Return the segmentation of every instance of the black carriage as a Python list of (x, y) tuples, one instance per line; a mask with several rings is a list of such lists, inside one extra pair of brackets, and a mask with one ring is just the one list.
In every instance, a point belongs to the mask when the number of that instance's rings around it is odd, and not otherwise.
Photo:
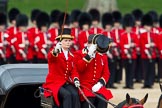
[(36, 93), (37, 89), (39, 92), (39, 89), (37, 88), (41, 87), (42, 84), (45, 80), (48, 70), (47, 64), (7, 64), (9, 65), (4, 65), (0, 66), (0, 108), (42, 108), (41, 105), (42, 102), (40, 97), (37, 96), (42, 94), (38, 92), (36, 95)]

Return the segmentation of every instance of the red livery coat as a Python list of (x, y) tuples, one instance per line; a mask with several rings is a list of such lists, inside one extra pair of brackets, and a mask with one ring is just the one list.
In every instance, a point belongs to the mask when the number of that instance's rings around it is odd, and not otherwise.
[[(48, 74), (46, 78), (46, 82), (43, 85), (44, 88), (47, 89), (51, 90), (53, 94), (52, 94), (57, 105), (60, 105), (58, 98), (58, 92), (61, 86), (63, 86), (66, 82), (73, 83), (71, 82), (75, 79), (73, 78), (78, 78), (78, 74), (74, 65), (74, 57), (72, 53), (68, 52), (68, 60), (66, 60), (66, 59), (63, 52), (58, 54), (55, 56), (53, 53), (53, 51), (50, 51), (48, 54)], [(50, 94), (46, 92), (45, 91), (45, 95), (46, 97), (50, 96)]]
[[(77, 71), (78, 71), (81, 85), (83, 85), (90, 89), (92, 89), (92, 88), (99, 80), (103, 80), (105, 84), (108, 82), (110, 75), (110, 73), (108, 67), (107, 56), (103, 54), (97, 53), (96, 52), (96, 57), (92, 59), (89, 61), (88, 61), (84, 58), (87, 54), (87, 53), (84, 48), (83, 50), (77, 51), (75, 54), (76, 59), (76, 63)], [(108, 100), (112, 98), (113, 97), (111, 91), (107, 89), (103, 86), (104, 87), (101, 87), (99, 91), (96, 92), (100, 94), (101, 94)], [(87, 97), (95, 97), (95, 95), (91, 92), (84, 88), (82, 88), (82, 89), (84, 93)], [(83, 98), (81, 95), (81, 100), (83, 100)]]
[[(146, 47), (146, 44), (148, 44), (148, 34), (149, 32), (145, 32), (141, 34), (140, 35), (140, 44), (141, 58), (146, 59), (148, 59), (148, 57), (146, 53), (145, 54), (145, 50), (149, 50), (150, 49)], [(157, 36), (158, 38), (157, 34), (150, 32), (150, 35), (152, 39), (153, 43), (154, 41), (155, 46), (156, 47), (152, 48), (152, 53), (151, 51), (152, 55), (151, 53), (152, 58), (156, 58), (156, 54), (157, 42)]]

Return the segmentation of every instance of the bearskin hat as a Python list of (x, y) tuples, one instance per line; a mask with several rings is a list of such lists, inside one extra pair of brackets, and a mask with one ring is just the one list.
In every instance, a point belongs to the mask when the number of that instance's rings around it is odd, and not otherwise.
[(33, 9), (31, 12), (31, 20), (32, 22), (36, 20), (37, 15), (41, 12), (39, 9)]
[(91, 9), (90, 8), (89, 13), (92, 17), (92, 21), (100, 21), (100, 12), (96, 9)]
[(78, 17), (81, 13), (81, 11), (76, 9), (77, 10), (73, 10), (71, 13), (70, 18), (70, 22), (74, 23), (72, 22), (78, 22)]
[(58, 20), (60, 28), (62, 27), (64, 21), (64, 17), (66, 13), (66, 15), (65, 23), (64, 24), (66, 25), (70, 25), (70, 17), (68, 13), (62, 12), (59, 16), (59, 22)]
[(16, 20), (16, 16), (21, 13), (20, 12), (17, 8), (13, 8), (11, 9), (10, 9), (8, 13), (9, 21), (12, 22), (14, 20)]
[(111, 13), (106, 12), (106, 13), (103, 14), (102, 19), (102, 24), (103, 28), (105, 28), (107, 24), (108, 25), (113, 25), (113, 17)]
[(146, 25), (151, 26), (153, 26), (153, 20), (150, 14), (149, 15), (148, 13), (144, 15), (142, 19), (142, 26)]
[(121, 12), (117, 11), (113, 11), (112, 13), (114, 21), (114, 22), (118, 22), (121, 23), (122, 19), (122, 15)]
[(1, 12), (0, 13), (0, 25), (7, 25), (7, 17), (5, 13)]
[(136, 21), (141, 21), (142, 17), (143, 17), (143, 13), (142, 10), (138, 9), (136, 9), (132, 11), (132, 15), (133, 15)]
[(159, 24), (162, 29), (162, 13), (159, 18)]
[(61, 13), (61, 11), (56, 9), (57, 10), (52, 10), (50, 14), (51, 23), (52, 22), (58, 22), (60, 13)]
[(28, 26), (28, 19), (27, 15), (23, 14), (19, 14), (18, 16), (17, 14), (16, 21), (16, 27), (23, 26)]
[(91, 24), (92, 18), (90, 14), (85, 12), (81, 13), (78, 17), (79, 26), (82, 30), (83, 29), (83, 25), (88, 24), (90, 28)]
[(64, 28), (62, 32), (62, 29), (59, 29), (58, 32), (58, 37), (57, 35), (56, 40), (61, 40), (66, 38), (67, 39), (73, 39), (75, 37), (71, 36), (71, 29), (69, 28)]
[(150, 14), (152, 18), (154, 23), (157, 23), (158, 21), (158, 15), (156, 11), (152, 10), (153, 11), (149, 11), (148, 14)]
[(36, 20), (37, 25), (38, 29), (41, 29), (42, 26), (46, 26), (49, 27), (50, 23), (50, 19), (48, 14), (45, 12), (40, 12), (37, 17)]
[(123, 21), (123, 28), (128, 27), (133, 27), (135, 24), (135, 19), (133, 15), (131, 14), (126, 14), (125, 16), (124, 14)]

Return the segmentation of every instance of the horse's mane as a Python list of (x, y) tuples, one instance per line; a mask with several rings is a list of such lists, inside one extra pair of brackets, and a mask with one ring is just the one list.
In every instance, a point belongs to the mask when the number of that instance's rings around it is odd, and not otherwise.
[[(127, 101), (126, 103), (126, 100), (125, 100), (121, 102), (114, 108), (122, 108), (125, 104), (126, 106)], [(132, 103), (137, 104), (139, 104), (139, 100), (135, 98), (131, 98), (132, 102)]]
[(162, 99), (162, 94), (159, 98), (158, 104), (157, 108), (160, 108), (160, 102)]

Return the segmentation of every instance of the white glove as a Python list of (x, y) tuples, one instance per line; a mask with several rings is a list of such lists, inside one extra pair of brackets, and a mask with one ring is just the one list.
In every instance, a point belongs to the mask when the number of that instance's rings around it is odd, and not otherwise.
[(80, 83), (79, 80), (75, 80), (77, 81), (74, 81), (75, 87), (80, 87)]
[(97, 92), (103, 85), (99, 82), (93, 86), (92, 89), (93, 92)]
[(89, 50), (88, 53), (88, 54), (90, 57), (94, 57), (96, 49), (97, 49), (97, 44), (91, 44), (91, 45), (88, 50)]
[(61, 42), (58, 42), (56, 45), (54, 50), (56, 53), (61, 52)]

